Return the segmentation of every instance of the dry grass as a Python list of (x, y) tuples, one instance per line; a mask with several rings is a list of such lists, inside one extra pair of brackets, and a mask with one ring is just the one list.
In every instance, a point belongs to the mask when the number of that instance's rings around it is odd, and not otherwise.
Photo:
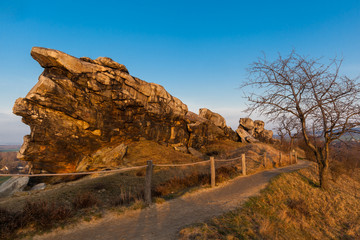
[[(55, 185), (48, 185), (47, 190), (33, 192), (29, 196), (27, 192), (15, 194), (15, 197), (0, 200), (0, 210), (10, 215), (24, 215), (30, 203), (42, 203), (39, 208), (45, 210), (39, 213), (45, 216), (39, 218), (50, 219), (47, 226), (42, 229), (41, 224), (27, 225), (17, 224), (18, 218), (10, 218), (0, 223), (1, 233), (11, 234), (8, 238), (12, 239), (24, 233), (31, 234), (64, 224), (71, 223), (80, 219), (90, 220), (95, 216), (101, 216), (104, 211), (111, 209), (117, 212), (122, 212), (127, 209), (143, 208), (145, 168), (143, 170), (112, 174), (102, 174), (85, 177), (76, 181), (63, 183)], [(154, 167), (152, 195), (156, 202), (161, 202), (181, 195), (187, 192), (202, 186), (208, 186), (210, 181), (209, 164), (186, 167), (170, 167), (166, 168)], [(182, 163), (195, 162), (204, 160), (188, 154), (175, 151), (172, 147), (165, 146), (149, 141), (141, 141), (129, 148), (124, 165), (144, 165), (150, 158), (155, 164), (166, 163)], [(221, 152), (214, 158), (233, 158), (245, 153), (250, 157), (247, 163), (248, 173), (255, 172), (263, 169), (262, 160), (263, 153), (267, 151), (270, 162), (275, 162), (279, 152), (266, 144), (245, 144), (228, 141), (224, 141), (211, 144), (206, 151)], [(241, 162), (230, 162), (228, 163), (217, 163), (216, 182), (222, 182), (241, 174)], [(48, 206), (65, 212), (68, 219), (57, 219), (52, 212), (47, 211)], [(277, 166), (272, 163), (270, 167)]]
[(215, 141), (207, 146), (203, 146), (201, 150), (202, 153), (208, 156), (213, 156), (217, 158), (229, 158), (232, 154), (232, 152), (247, 145), (247, 144), (239, 142), (235, 142), (230, 140), (223, 140), (221, 141)]
[(300, 239), (360, 239), (360, 177), (360, 170), (357, 171), (358, 174), (356, 178), (351, 178), (346, 175), (342, 175), (332, 185), (329, 191), (323, 191), (318, 186), (316, 171), (314, 168), (310, 168), (291, 173), (284, 174), (274, 179), (266, 189), (257, 197), (250, 198), (243, 207), (219, 217), (212, 219), (210, 222), (183, 229), (180, 233), (180, 239)]
[(8, 211), (0, 208), (0, 239), (14, 239), (23, 235), (22, 232), (26, 231), (26, 229), (37, 229), (37, 231), (45, 231), (59, 225), (69, 221), (73, 217), (75, 213), (70, 207), (53, 203), (51, 204), (45, 201), (38, 202), (27, 202), (21, 211), (13, 212)]
[(133, 142), (128, 145), (128, 150), (125, 158), (124, 159), (124, 165), (146, 165), (147, 160), (153, 160), (154, 164), (169, 163), (185, 163), (196, 162), (202, 160), (192, 155), (174, 150), (171, 146), (161, 145), (155, 142), (146, 140), (144, 140), (137, 142)]

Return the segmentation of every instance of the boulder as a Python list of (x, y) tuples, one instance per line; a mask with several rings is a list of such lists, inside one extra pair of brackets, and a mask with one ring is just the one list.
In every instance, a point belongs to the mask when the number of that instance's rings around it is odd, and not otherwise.
[(197, 122), (188, 124), (188, 130), (190, 134), (188, 145), (190, 147), (196, 148), (197, 149), (201, 148), (201, 146), (205, 145), (215, 140), (228, 139), (228, 138), (223, 130), (216, 126), (214, 124), (207, 120), (208, 121), (201, 122)]
[(217, 113), (215, 113), (210, 110), (206, 108), (202, 108), (200, 109), (199, 110), (199, 116), (203, 118), (207, 119), (217, 126), (218, 127), (223, 128), (227, 127), (225, 119), (219, 114)]
[(244, 129), (252, 134), (254, 127), (254, 123), (252, 119), (248, 118), (240, 118), (239, 122), (239, 126), (240, 126)]
[(238, 134), (242, 142), (246, 141), (247, 142), (253, 142), (260, 141), (269, 143), (273, 143), (274, 142), (272, 138), (273, 134), (274, 133), (270, 130), (266, 130), (264, 121), (258, 120), (253, 121), (252, 119), (248, 118), (240, 118), (239, 122), (239, 126), (237, 130), (237, 134)]
[(185, 153), (188, 153), (188, 151), (187, 147), (182, 144), (183, 143), (179, 143), (177, 144), (172, 144), (172, 146), (174, 149), (174, 150)]
[(262, 137), (268, 140), (272, 139), (273, 135), (273, 131), (264, 129), (262, 132)]
[(46, 187), (46, 183), (41, 183), (37, 184), (31, 188), (31, 191), (42, 190), (44, 190)]
[[(202, 113), (198, 115), (192, 112), (188, 112), (186, 115), (186, 119), (190, 122), (187, 126), (188, 131), (190, 134), (189, 142), (188, 143), (188, 147), (192, 147), (198, 149), (202, 146), (207, 144), (213, 141), (220, 140), (229, 139), (234, 141), (238, 141), (239, 139), (236, 133), (230, 128), (225, 125), (225, 120), (221, 121), (217, 121), (216, 119), (224, 119), (220, 114), (214, 113), (207, 109), (203, 108), (198, 112)], [(219, 127), (223, 125), (225, 127)], [(222, 122), (222, 124), (219, 123)]]
[(258, 134), (262, 132), (263, 130), (264, 132), (264, 128), (265, 124), (263, 121), (259, 120), (255, 120), (254, 123), (254, 133)]
[(12, 177), (0, 185), (0, 198), (5, 197), (11, 196), (15, 193), (23, 190), (27, 185), (29, 181), (29, 177)]
[(258, 140), (256, 139), (248, 132), (243, 128), (240, 125), (237, 130), (236, 131), (236, 132), (240, 138), (241, 142), (250, 143), (258, 142)]
[(201, 158), (205, 157), (204, 156), (201, 152), (191, 147), (188, 148), (189, 153), (196, 157)]

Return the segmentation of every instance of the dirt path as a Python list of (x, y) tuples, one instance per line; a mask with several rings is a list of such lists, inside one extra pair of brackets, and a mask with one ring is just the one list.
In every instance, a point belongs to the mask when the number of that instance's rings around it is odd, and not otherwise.
[(128, 240), (139, 239), (152, 239), (161, 240), (176, 239), (178, 231), (182, 228), (190, 224), (204, 221), (214, 216), (218, 216), (227, 211), (234, 209), (251, 196), (258, 194), (267, 184), (271, 178), (281, 173), (292, 171), (309, 166), (311, 163), (304, 161), (299, 161), (299, 164), (281, 168), (269, 170), (245, 177), (238, 177), (213, 189), (206, 189), (160, 204), (155, 204), (148, 208), (129, 212), (123, 215), (117, 216), (109, 216), (93, 223), (83, 223), (65, 230), (56, 231), (42, 236), (38, 236), (33, 239), (69, 240), (90, 239), (124, 239)]

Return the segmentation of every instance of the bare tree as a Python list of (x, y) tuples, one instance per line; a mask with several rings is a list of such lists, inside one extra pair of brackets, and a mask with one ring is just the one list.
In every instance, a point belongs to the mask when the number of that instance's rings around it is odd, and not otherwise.
[(280, 55), (277, 60), (270, 62), (264, 57), (251, 64), (248, 70), (250, 78), (248, 82), (242, 87), (251, 86), (256, 87), (256, 90), (247, 97), (250, 104), (247, 110), (251, 114), (254, 110), (266, 115), (274, 121), (283, 115), (293, 117), (298, 121), (305, 143), (312, 152), (319, 167), (319, 172), (320, 186), (327, 189), (329, 182), (329, 147), (331, 142), (338, 139), (346, 133), (351, 131), (360, 125), (360, 87), (357, 79), (352, 79), (346, 76), (340, 76), (339, 72), (343, 60), (332, 59), (328, 64), (322, 64), (320, 59), (314, 59), (301, 56), (292, 51), (288, 57), (284, 58)]
[(277, 121), (278, 125), (277, 127), (277, 131), (282, 139), (281, 140), (283, 143), (285, 137), (287, 136), (290, 138), (290, 142), (289, 146), (290, 150), (293, 148), (295, 139), (298, 138), (300, 132), (301, 132), (298, 120), (295, 117), (291, 116), (281, 115), (278, 119)]

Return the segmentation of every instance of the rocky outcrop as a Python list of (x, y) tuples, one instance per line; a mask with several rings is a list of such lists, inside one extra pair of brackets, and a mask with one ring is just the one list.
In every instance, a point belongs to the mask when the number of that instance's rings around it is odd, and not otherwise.
[(46, 183), (41, 183), (37, 184), (31, 188), (31, 191), (35, 191), (44, 190), (46, 187)]
[(199, 117), (201, 117), (207, 119), (218, 127), (223, 128), (227, 127), (225, 119), (219, 114), (217, 113), (215, 113), (210, 110), (206, 108), (203, 108), (199, 109)]
[(30, 126), (31, 134), (24, 137), (24, 142), (18, 155), (19, 159), (31, 162), (33, 172), (71, 172), (114, 167), (122, 164), (122, 159), (126, 153), (126, 143), (144, 138), (150, 140), (172, 144), (180, 143), (184, 146), (197, 149), (210, 141), (223, 138), (237, 139), (236, 133), (227, 127), (222, 117), (208, 111), (204, 118), (194, 113), (189, 113), (186, 105), (176, 98), (172, 96), (160, 85), (146, 82), (130, 75), (125, 66), (105, 57), (100, 57), (94, 60), (86, 57), (77, 58), (56, 50), (34, 47), (31, 52), (32, 57), (44, 68), (38, 82), (24, 98), (17, 99), (13, 109), (15, 114), (23, 117), (23, 122)]
[(273, 141), (272, 136), (273, 138), (273, 133), (271, 130), (267, 130), (263, 127), (265, 127), (265, 123), (261, 120), (257, 120), (253, 121), (252, 119), (248, 118), (240, 118), (239, 123), (238, 129), (236, 131), (240, 138), (242, 142), (248, 142), (250, 143), (259, 141), (272, 143)]
[(77, 164), (76, 171), (88, 171), (95, 170), (101, 168), (109, 168), (116, 167), (122, 164), (121, 160), (122, 161), (124, 157), (127, 152), (127, 146), (124, 144), (121, 144), (113, 146), (108, 146), (101, 148), (94, 153), (90, 156), (85, 157)]
[(189, 111), (186, 116), (187, 120), (191, 123), (188, 124), (188, 130), (190, 134), (190, 138), (189, 140), (188, 147), (200, 148), (203, 145), (211, 142), (217, 140), (229, 139), (234, 141), (238, 141), (240, 139), (237, 135), (230, 127), (226, 126), (225, 119), (220, 115), (211, 111), (211, 110), (202, 107), (199, 111), (199, 115)]
[(241, 142), (246, 142), (250, 143), (259, 142), (259, 140), (255, 139), (249, 132), (244, 129), (240, 127), (236, 130), (236, 132), (240, 138)]
[(240, 127), (245, 130), (252, 135), (253, 133), (254, 125), (254, 121), (252, 119), (248, 118), (240, 118), (239, 123), (239, 127)]
[(29, 177), (12, 177), (0, 185), (0, 198), (10, 196), (17, 192), (22, 191), (27, 185), (29, 181)]

